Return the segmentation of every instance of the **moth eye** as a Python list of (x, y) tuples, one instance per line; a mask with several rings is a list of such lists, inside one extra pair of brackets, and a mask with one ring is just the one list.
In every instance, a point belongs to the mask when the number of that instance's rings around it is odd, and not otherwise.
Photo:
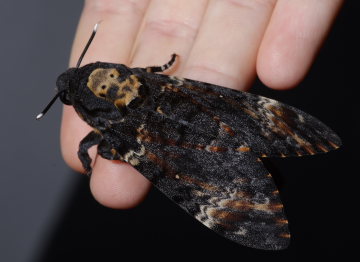
[(114, 78), (114, 74), (110, 74), (110, 77), (113, 78)]
[(102, 85), (101, 87), (102, 89), (106, 89), (106, 85)]

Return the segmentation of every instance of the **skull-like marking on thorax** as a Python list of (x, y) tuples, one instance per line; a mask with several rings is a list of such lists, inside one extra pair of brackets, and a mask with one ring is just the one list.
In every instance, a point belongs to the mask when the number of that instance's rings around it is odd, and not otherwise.
[(126, 106), (134, 99), (140, 95), (138, 91), (141, 84), (138, 79), (135, 75), (131, 75), (124, 80), (119, 82), (120, 73), (114, 68), (102, 69), (104, 68), (98, 68), (93, 71), (89, 76), (87, 85), (90, 90), (97, 96), (112, 102), (118, 107), (122, 107)]

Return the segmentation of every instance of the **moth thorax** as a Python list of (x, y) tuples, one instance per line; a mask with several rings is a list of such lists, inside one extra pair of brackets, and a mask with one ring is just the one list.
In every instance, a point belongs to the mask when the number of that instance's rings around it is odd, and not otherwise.
[(124, 80), (120, 80), (120, 73), (114, 68), (102, 69), (104, 68), (98, 68), (93, 71), (89, 76), (87, 86), (96, 96), (101, 98), (113, 102), (118, 108), (126, 106), (134, 99), (139, 96), (139, 88), (141, 84), (135, 75), (130, 75)]

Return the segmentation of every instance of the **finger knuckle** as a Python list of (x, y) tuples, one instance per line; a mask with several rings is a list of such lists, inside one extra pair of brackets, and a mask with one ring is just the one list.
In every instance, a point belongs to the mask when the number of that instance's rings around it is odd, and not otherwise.
[(168, 20), (152, 20), (147, 22), (145, 26), (145, 30), (147, 30), (153, 34), (154, 33), (165, 37), (178, 38), (184, 38), (191, 39), (195, 38), (197, 31), (195, 28), (188, 24), (182, 21)]

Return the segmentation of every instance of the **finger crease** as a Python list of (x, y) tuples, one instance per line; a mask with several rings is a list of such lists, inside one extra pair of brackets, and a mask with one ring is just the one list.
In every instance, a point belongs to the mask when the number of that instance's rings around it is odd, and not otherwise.
[(246, 0), (227, 0), (223, 2), (225, 2), (239, 8), (245, 9), (249, 9), (253, 11), (256, 10), (256, 11), (260, 9), (258, 8), (264, 7), (267, 9), (271, 10), (273, 9), (275, 5), (275, 1), (273, 0), (250, 0), (252, 1)]
[(163, 35), (167, 37), (184, 38), (189, 38), (194, 39), (196, 35), (197, 31), (197, 29), (186, 23), (177, 21), (165, 20), (158, 20), (156, 21), (151, 21), (147, 22), (146, 27), (145, 25), (146, 30), (152, 31), (158, 34)]
[(129, 15), (129, 14), (142, 16), (143, 15), (145, 11), (146, 5), (142, 4), (139, 4), (140, 1), (135, 1), (127, 0), (121, 1), (120, 5), (118, 1), (107, 1), (98, 0), (94, 1), (86, 1), (86, 7), (93, 10), (94, 14), (95, 13), (103, 14), (104, 16), (113, 15)]

